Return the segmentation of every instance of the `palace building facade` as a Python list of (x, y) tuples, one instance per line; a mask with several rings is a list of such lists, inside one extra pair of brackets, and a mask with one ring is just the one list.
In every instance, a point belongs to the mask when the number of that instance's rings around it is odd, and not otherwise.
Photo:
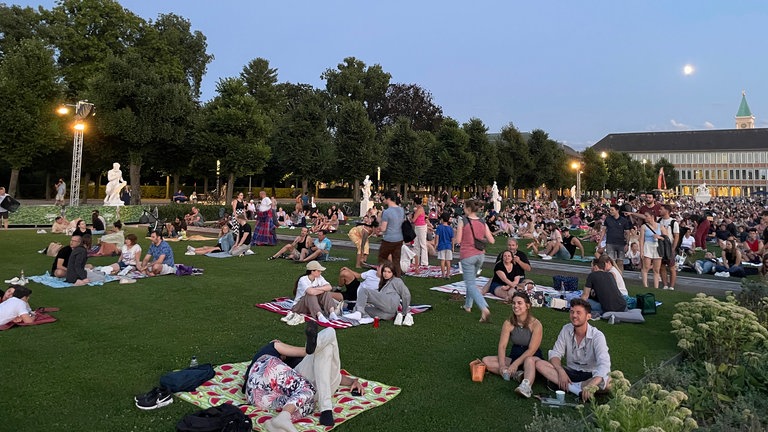
[(755, 119), (750, 110), (743, 92), (742, 100), (735, 118), (735, 129), (668, 132), (653, 132), (609, 134), (592, 147), (598, 152), (618, 151), (626, 153), (636, 160), (652, 164), (665, 157), (678, 171), (680, 183), (675, 192), (682, 195), (693, 195), (699, 185), (706, 184), (713, 196), (746, 196), (761, 191), (768, 192), (768, 128), (755, 128)]

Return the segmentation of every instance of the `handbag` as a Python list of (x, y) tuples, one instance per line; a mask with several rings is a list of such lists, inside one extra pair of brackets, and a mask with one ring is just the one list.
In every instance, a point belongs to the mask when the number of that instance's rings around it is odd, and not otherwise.
[(464, 217), (470, 227), (472, 233), (474, 244), (475, 249), (482, 251), (484, 251), (486, 247), (486, 242), (482, 239), (478, 239), (475, 235), (473, 227), (471, 222), (468, 218)]
[(482, 382), (484, 378), (486, 371), (486, 366), (480, 359), (476, 359), (469, 363), (472, 381), (477, 382)]

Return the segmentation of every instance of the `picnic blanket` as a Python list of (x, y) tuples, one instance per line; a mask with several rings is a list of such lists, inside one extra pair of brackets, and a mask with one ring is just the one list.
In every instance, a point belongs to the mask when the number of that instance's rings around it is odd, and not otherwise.
[(218, 239), (214, 237), (209, 237), (198, 235), (192, 235), (185, 238), (177, 237), (168, 237), (163, 239), (167, 242), (192, 241), (215, 241)]
[[(457, 292), (466, 297), (466, 286), (464, 280), (430, 288), (430, 290), (448, 293)], [(551, 287), (547, 287), (542, 285), (535, 285), (534, 291), (540, 291), (546, 294), (555, 295), (560, 293)], [(486, 277), (480, 276), (476, 278), (476, 285), (478, 290), (481, 290), (490, 279)], [(502, 299), (490, 293), (486, 293), (484, 297), (489, 299), (498, 300), (502, 300)]]
[[(442, 278), (442, 271), (440, 266), (433, 266), (423, 266), (416, 269), (410, 269), (405, 273), (407, 276), (427, 278)], [(450, 266), (450, 275), (453, 276), (460, 274), (458, 266)]]
[[(255, 304), (256, 307), (280, 314), (284, 316), (288, 314), (293, 306), (293, 299), (285, 297), (277, 298), (270, 302)], [(343, 317), (337, 320), (330, 320), (329, 323), (320, 323), (314, 318), (305, 315), (305, 321), (308, 320), (316, 321), (319, 326), (330, 327), (337, 329), (342, 329), (356, 326), (361, 324), (358, 321)], [(412, 314), (418, 314), (430, 309), (431, 309), (432, 305), (412, 305), (410, 310)]]
[(0, 331), (7, 330), (15, 326), (28, 326), (44, 324), (55, 322), (58, 320), (46, 312), (55, 312), (59, 310), (59, 308), (38, 308), (35, 312), (34, 322), (30, 323), (18, 323), (10, 322), (0, 326)]
[[(46, 270), (46, 273), (38, 276), (30, 276), (29, 279), (35, 282), (54, 288), (65, 288), (74, 287), (76, 284), (66, 282), (64, 278), (59, 278), (52, 276)], [(99, 286), (109, 282), (117, 281), (121, 278), (111, 275), (107, 275), (103, 281), (96, 281), (88, 283), (89, 286)]]
[[(246, 396), (242, 391), (242, 386), (245, 373), (250, 361), (238, 363), (226, 364), (215, 367), (215, 377), (191, 392), (181, 392), (174, 394), (179, 398), (204, 409), (224, 403), (228, 403), (236, 405), (247, 415), (252, 419), (254, 430), (264, 430), (263, 423), (272, 418), (278, 412), (261, 409), (247, 404)], [(365, 389), (365, 393), (358, 397), (351, 396), (349, 387), (339, 387), (333, 397), (335, 426), (324, 426), (319, 423), (319, 413), (297, 420), (292, 424), (300, 431), (328, 431), (340, 424), (367, 410), (380, 406), (394, 398), (400, 393), (401, 389), (378, 382), (360, 378), (360, 382)], [(348, 375), (348, 371), (342, 370), (341, 374)]]

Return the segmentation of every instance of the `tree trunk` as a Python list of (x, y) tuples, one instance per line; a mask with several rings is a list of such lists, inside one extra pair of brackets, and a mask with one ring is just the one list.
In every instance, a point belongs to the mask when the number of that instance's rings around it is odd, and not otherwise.
[(82, 204), (86, 204), (88, 203), (88, 199), (90, 195), (90, 172), (86, 172), (84, 175), (83, 179), (85, 184), (84, 183), (84, 189), (82, 183), (81, 181), (81, 189), (83, 189), (80, 194), (81, 196), (81, 200)]
[(228, 186), (226, 192), (226, 194), (225, 203), (229, 203), (231, 202), (233, 198), (234, 187), (234, 179), (235, 181), (234, 173), (230, 173), (228, 177)]
[(166, 180), (165, 195), (165, 199), (168, 201), (170, 201), (171, 197), (170, 190), (171, 180), (169, 175), (166, 175)]
[(45, 184), (45, 200), (47, 201), (51, 199), (50, 194), (51, 196), (51, 176), (49, 172), (46, 173)]
[(140, 173), (142, 164), (142, 160), (141, 156), (135, 155), (137, 156), (132, 155), (129, 170), (130, 175), (131, 195), (131, 203), (137, 205), (141, 205)]
[(361, 200), (360, 181), (357, 177), (354, 181), (353, 198), (353, 202), (357, 203)]
[[(93, 197), (98, 199), (99, 197), (99, 190), (103, 173), (99, 173), (98, 177), (97, 175), (97, 180), (95, 183), (95, 192), (93, 196)], [(105, 191), (105, 196), (106, 194), (106, 189)]]
[(203, 188), (203, 192), (207, 194), (208, 194), (208, 178), (206, 175), (204, 178)]
[(301, 180), (302, 188), (302, 195), (308, 192), (309, 185), (308, 183), (308, 179), (304, 178)]
[(406, 202), (408, 201), (409, 191), (409, 185), (406, 181), (403, 185), (403, 191), (402, 198), (403, 196), (403, 201)]
[(12, 168), (11, 173), (8, 190), (7, 189), (7, 194), (12, 196), (19, 197), (17, 189), (18, 185), (18, 180), (20, 169)]
[(173, 189), (174, 193), (179, 190), (180, 175), (178, 174), (173, 174)]

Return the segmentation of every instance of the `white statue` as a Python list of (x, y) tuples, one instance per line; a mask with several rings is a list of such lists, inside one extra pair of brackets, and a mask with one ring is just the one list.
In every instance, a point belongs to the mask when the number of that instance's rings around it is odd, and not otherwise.
[(696, 192), (694, 196), (694, 200), (699, 203), (707, 203), (711, 200), (711, 196), (710, 191), (705, 182), (696, 188)]
[(497, 213), (499, 213), (501, 209), (501, 196), (500, 196), (498, 187), (496, 181), (494, 181), (491, 192), (491, 197), (493, 205), (494, 211)]
[(120, 197), (121, 190), (128, 184), (123, 179), (119, 163), (113, 163), (113, 169), (107, 173), (108, 182), (105, 189), (105, 194), (104, 205), (119, 206), (124, 205)]
[(372, 182), (369, 175), (366, 175), (361, 187), (362, 192), (363, 196), (360, 205), (360, 213), (361, 217), (366, 214), (373, 204), (370, 200), (371, 194), (371, 188)]

